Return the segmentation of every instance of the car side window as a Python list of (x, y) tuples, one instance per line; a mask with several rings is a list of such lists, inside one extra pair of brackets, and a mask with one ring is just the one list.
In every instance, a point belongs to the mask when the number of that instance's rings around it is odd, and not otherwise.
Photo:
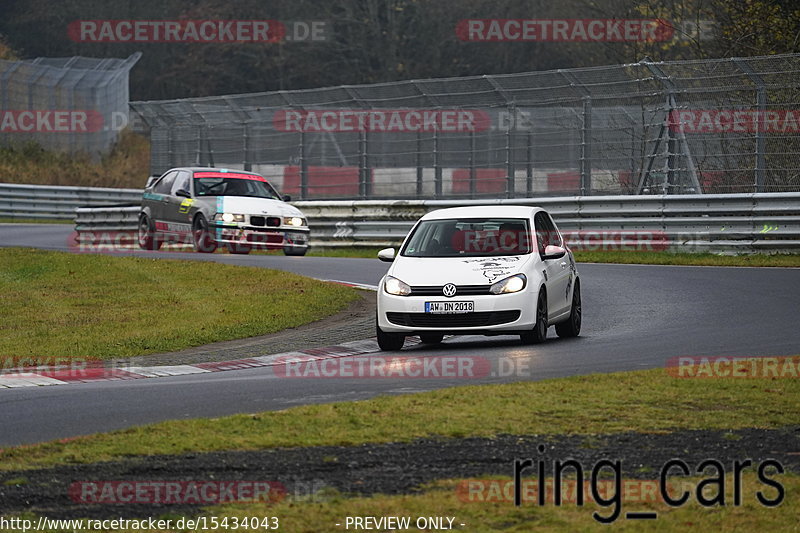
[(159, 194), (163, 194), (167, 195), (170, 194), (172, 187), (178, 173), (177, 170), (169, 173), (162, 177), (154, 187), (154, 192)]
[(537, 249), (540, 255), (543, 255), (548, 242), (548, 233), (547, 224), (543, 212), (539, 212), (534, 217), (534, 222), (537, 246)]
[(186, 171), (180, 171), (177, 178), (174, 181), (174, 183), (171, 189), (171, 195), (176, 196), (177, 190), (183, 189), (188, 192), (191, 192), (191, 174)]
[(563, 246), (563, 242), (554, 222), (549, 214), (543, 214), (549, 228), (549, 234), (548, 245)]

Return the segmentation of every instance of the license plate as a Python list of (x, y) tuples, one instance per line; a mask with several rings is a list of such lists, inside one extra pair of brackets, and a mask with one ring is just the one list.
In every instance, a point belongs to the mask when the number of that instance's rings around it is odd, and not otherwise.
[(442, 314), (450, 314), (469, 313), (474, 311), (474, 301), (445, 301), (443, 302), (425, 302), (425, 313)]

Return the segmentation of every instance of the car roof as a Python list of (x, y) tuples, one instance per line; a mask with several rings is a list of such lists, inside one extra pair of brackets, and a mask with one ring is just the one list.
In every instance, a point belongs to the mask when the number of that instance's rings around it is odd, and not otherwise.
[(537, 211), (545, 211), (540, 207), (516, 205), (497, 204), (493, 205), (474, 206), (445, 208), (432, 211), (423, 216), (421, 220), (430, 220), (456, 218), (480, 218), (497, 217), (528, 218), (533, 216)]
[(163, 173), (165, 174), (171, 171), (179, 170), (183, 170), (193, 172), (228, 172), (233, 173), (255, 175), (259, 176), (261, 175), (253, 172), (230, 168), (222, 167), (176, 167), (168, 170)]

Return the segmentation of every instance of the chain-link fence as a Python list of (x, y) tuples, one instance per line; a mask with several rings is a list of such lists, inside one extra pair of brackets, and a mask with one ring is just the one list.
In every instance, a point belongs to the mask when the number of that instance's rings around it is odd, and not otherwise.
[(192, 165), (243, 168), (259, 172), (298, 198), (438, 198), (523, 197), (552, 195), (774, 192), (800, 189), (800, 55), (777, 56), (654, 63), (646, 58), (636, 64), (503, 75), (439, 79), (176, 100), (131, 103), (135, 120), (150, 133), (153, 174), (172, 167)]
[(89, 154), (96, 157), (106, 152), (116, 140), (120, 130), (127, 125), (129, 108), (129, 72), (142, 54), (137, 53), (125, 59), (108, 58), (98, 59), (81, 57), (61, 58), (40, 58), (22, 61), (0, 61), (0, 146), (16, 146), (32, 141), (49, 150)]

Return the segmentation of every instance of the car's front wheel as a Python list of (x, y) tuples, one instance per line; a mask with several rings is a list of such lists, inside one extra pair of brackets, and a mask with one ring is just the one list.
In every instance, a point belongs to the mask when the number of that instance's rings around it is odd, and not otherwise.
[(442, 342), (443, 338), (443, 334), (439, 333), (420, 333), (420, 339), (423, 344), (438, 344)]
[(205, 217), (201, 214), (199, 214), (194, 221), (192, 230), (194, 247), (197, 252), (204, 253), (212, 253), (217, 249), (217, 244), (211, 235), (208, 223)]
[(403, 347), (405, 339), (405, 335), (398, 333), (387, 333), (382, 331), (378, 325), (376, 320), (376, 332), (378, 345), (382, 351), (395, 351), (399, 350)]
[(522, 332), (520, 336), (523, 344), (533, 344), (543, 342), (546, 338), (548, 326), (547, 319), (548, 321), (547, 298), (544, 289), (540, 289), (536, 309), (536, 321), (531, 331)]
[(576, 280), (574, 288), (570, 315), (567, 321), (555, 325), (556, 332), (558, 336), (563, 338), (576, 337), (580, 334), (582, 319), (582, 309), (580, 289), (580, 283)]
[(162, 242), (157, 238), (154, 225), (153, 223), (146, 214), (142, 214), (140, 217), (138, 229), (138, 241), (139, 247), (145, 250), (156, 250), (160, 249)]
[(229, 243), (225, 245), (231, 254), (239, 254), (244, 255), (249, 254), (253, 247), (249, 244), (233, 243)]
[(291, 246), (285, 246), (283, 249), (284, 255), (289, 256), (303, 256), (307, 254), (308, 247)]

